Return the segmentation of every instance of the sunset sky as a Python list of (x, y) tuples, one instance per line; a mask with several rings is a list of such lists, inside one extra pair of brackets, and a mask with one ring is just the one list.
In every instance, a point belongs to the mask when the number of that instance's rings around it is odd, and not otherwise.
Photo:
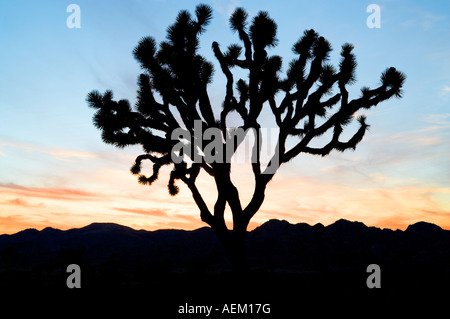
[[(204, 226), (188, 189), (180, 183), (181, 193), (174, 198), (167, 193), (168, 170), (162, 170), (159, 180), (151, 186), (141, 186), (128, 170), (142, 150), (137, 147), (120, 150), (101, 141), (100, 133), (92, 124), (93, 111), (85, 101), (88, 91), (112, 89), (116, 99), (127, 99), (134, 105), (140, 68), (131, 53), (141, 37), (151, 35), (159, 42), (165, 39), (165, 30), (174, 20), (179, 10), (184, 9), (194, 12), (197, 1), (155, 0), (109, 1), (0, 1), (0, 234), (16, 232), (26, 228), (42, 229), (49, 226), (62, 229), (81, 227), (94, 222), (113, 222), (139, 229), (153, 230), (163, 228), (193, 229)], [(450, 230), (450, 1), (371, 0), (367, 1), (276, 1), (212, 0), (203, 2), (214, 8), (214, 18), (201, 40), (201, 53), (216, 66), (215, 79), (208, 91), (218, 113), (224, 94), (225, 79), (212, 53), (211, 42), (218, 41), (223, 48), (240, 40), (228, 27), (228, 18), (235, 7), (243, 6), (252, 16), (265, 9), (278, 24), (278, 46), (268, 53), (283, 56), (283, 71), (294, 57), (291, 48), (305, 29), (314, 29), (328, 40), (334, 48), (330, 61), (337, 66), (341, 44), (353, 43), (358, 63), (357, 81), (351, 88), (350, 97), (358, 97), (361, 86), (378, 86), (381, 72), (392, 65), (407, 75), (403, 99), (391, 99), (366, 112), (370, 129), (355, 152), (334, 153), (324, 158), (303, 154), (283, 166), (268, 187), (264, 204), (252, 221), (251, 229), (269, 219), (285, 219), (292, 223), (329, 224), (341, 218), (360, 221), (370, 226), (403, 230), (410, 224), (420, 221), (431, 222)], [(234, 165), (232, 175), (244, 203), (248, 202), (253, 185), (251, 169), (248, 164)], [(213, 182), (204, 174), (199, 177), (198, 185), (209, 205), (213, 206), (216, 195)], [(381, 28), (368, 28), (366, 7), (373, 2), (381, 7)], [(66, 9), (73, 2), (81, 8), (81, 28), (68, 28)], [(269, 113), (262, 113), (262, 125), (270, 129)]]

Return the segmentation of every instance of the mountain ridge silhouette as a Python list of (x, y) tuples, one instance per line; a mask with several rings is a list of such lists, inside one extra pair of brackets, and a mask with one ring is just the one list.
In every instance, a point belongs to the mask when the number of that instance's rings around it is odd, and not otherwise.
[[(384, 264), (388, 268), (396, 268), (405, 266), (409, 263), (416, 267), (437, 264), (450, 268), (450, 232), (430, 223), (420, 222), (410, 225), (405, 231), (365, 226), (363, 223), (341, 219), (327, 226), (320, 224), (311, 225), (304, 223), (292, 224), (284, 220), (271, 219), (248, 233), (247, 241), (249, 264), (252, 269), (279, 270), (299, 272), (328, 270), (335, 271), (354, 271), (372, 263)], [(159, 265), (173, 271), (183, 272), (198, 269), (209, 271), (225, 270), (229, 267), (225, 251), (210, 228), (204, 227), (193, 230), (162, 229), (153, 231), (139, 230), (113, 223), (93, 223), (83, 227), (64, 230), (48, 227), (41, 230), (27, 229), (14, 234), (0, 235), (0, 272), (15, 265), (17, 269), (28, 270), (33, 269), (51, 260), (55, 263), (63, 255), (67, 261), (88, 263), (94, 267), (106, 267), (114, 257), (117, 269), (129, 271), (137, 267), (152, 267)], [(16, 257), (7, 257), (12, 252)]]
[[(299, 311), (298, 303), (318, 309), (326, 302), (330, 310), (342, 309), (347, 313), (349, 303), (372, 308), (377, 304), (377, 311), (398, 309), (402, 312), (412, 304), (445, 304), (448, 298), (442, 292), (450, 283), (450, 232), (430, 223), (421, 222), (411, 225), (405, 230), (383, 229), (341, 219), (330, 225), (298, 223), (292, 224), (283, 220), (270, 220), (247, 234), (247, 246), (250, 271), (245, 280), (236, 280), (224, 250), (213, 231), (207, 227), (190, 231), (169, 229), (151, 231), (139, 230), (113, 223), (93, 223), (84, 227), (62, 230), (48, 227), (41, 230), (29, 229), (8, 235), (0, 235), (0, 288), (10, 300), (32, 300), (39, 305), (45, 305), (51, 299), (55, 304), (84, 305), (84, 309), (108, 309), (113, 312), (116, 304), (131, 305), (133, 309), (145, 306), (152, 300), (152, 311), (165, 315), (169, 312), (174, 314), (180, 305), (197, 300), (198, 303), (270, 302), (277, 317), (286, 317)], [(81, 267), (82, 288), (75, 291), (66, 287), (67, 267), (72, 263)], [(366, 287), (367, 266), (375, 263), (381, 267), (382, 289), (370, 289)]]
[[(146, 232), (154, 232), (170, 230), (179, 231), (185, 231), (189, 232), (204, 229), (209, 229), (208, 226), (201, 227), (193, 230), (188, 230), (173, 228), (163, 228), (155, 230), (136, 229), (129, 226), (111, 222), (93, 222), (85, 226), (63, 230), (52, 227), (46, 227), (39, 231), (35, 228), (27, 228), (12, 234), (0, 234), (0, 239), (3, 236), (13, 236), (25, 232), (37, 232), (50, 231), (54, 230), (63, 232), (84, 229), (105, 229), (107, 228), (126, 229), (139, 232), (141, 231)], [(382, 228), (374, 226), (366, 226), (363, 222), (346, 220), (348, 219), (341, 218), (332, 223), (327, 226), (319, 223), (313, 225), (303, 222), (293, 224), (286, 220), (282, 219), (270, 219), (264, 223), (258, 226), (253, 230), (248, 232), (250, 233), (259, 228), (265, 227), (269, 224), (287, 224), (295, 226), (300, 225), (306, 225), (312, 227), (318, 225), (325, 227), (334, 227), (341, 224), (347, 224), (360, 225), (367, 228), (373, 228), (382, 230), (403, 231), (398, 229), (395, 230), (390, 228)], [(430, 222), (420, 221), (413, 224), (410, 224), (405, 231), (412, 228), (431, 228), (446, 231), (450, 231)]]

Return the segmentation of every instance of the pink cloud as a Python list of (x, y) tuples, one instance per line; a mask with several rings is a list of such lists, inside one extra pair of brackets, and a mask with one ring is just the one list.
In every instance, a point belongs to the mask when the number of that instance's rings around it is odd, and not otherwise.
[[(36, 143), (29, 143), (18, 140), (7, 140), (0, 143), (0, 147), (6, 148), (12, 148), (24, 150), (28, 152), (35, 152), (40, 153), (47, 154), (59, 160), (65, 161), (69, 161), (72, 159), (88, 159), (95, 158), (99, 157), (99, 154), (91, 152), (77, 150), (65, 149), (56, 148), (50, 147)], [(4, 151), (0, 153), (2, 156), (6, 156), (8, 152)]]
[(98, 157), (98, 154), (93, 153), (89, 152), (70, 150), (62, 149), (60, 149), (56, 150), (51, 150), (47, 152), (58, 160), (69, 161), (72, 159), (83, 159), (94, 158)]
[(168, 217), (167, 212), (164, 211), (160, 209), (151, 209), (131, 208), (118, 208), (114, 207), (113, 209), (117, 211), (125, 212), (130, 213), (143, 215), (161, 217)]
[(25, 207), (44, 207), (44, 204), (42, 203), (35, 204), (31, 203), (28, 201), (21, 198), (12, 198), (14, 199), (10, 199), (3, 202), (0, 202), (0, 204), (16, 206)]
[(10, 195), (32, 197), (45, 198), (50, 199), (73, 200), (91, 200), (95, 198), (99, 197), (99, 195), (94, 193), (75, 189), (61, 188), (30, 187), (21, 186), (11, 183), (7, 184), (0, 184), (0, 189), (3, 189), (3, 193), (7, 193)]

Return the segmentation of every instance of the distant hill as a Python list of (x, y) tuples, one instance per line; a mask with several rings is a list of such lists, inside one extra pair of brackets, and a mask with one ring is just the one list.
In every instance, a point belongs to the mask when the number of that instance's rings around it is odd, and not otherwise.
[[(425, 268), (431, 265), (450, 271), (450, 232), (432, 224), (421, 222), (411, 225), (404, 231), (368, 227), (359, 222), (352, 222), (342, 219), (326, 227), (320, 224), (312, 226), (304, 223), (294, 224), (279, 220), (270, 220), (248, 234), (248, 252), (249, 264), (252, 269), (296, 272), (323, 271), (354, 271), (373, 263), (383, 265), (388, 269), (419, 267)], [(175, 230), (164, 230), (152, 231), (138, 230), (112, 223), (94, 223), (82, 228), (63, 231), (49, 227), (42, 230), (28, 229), (12, 235), (0, 235), (0, 272), (13, 269), (17, 271), (36, 271), (36, 268), (47, 268), (58, 267), (57, 263), (84, 263), (96, 268), (114, 267), (117, 271), (131, 271), (140, 268), (160, 268), (166, 271), (218, 271), (228, 269), (229, 265), (224, 250), (212, 231), (207, 226), (193, 231)]]

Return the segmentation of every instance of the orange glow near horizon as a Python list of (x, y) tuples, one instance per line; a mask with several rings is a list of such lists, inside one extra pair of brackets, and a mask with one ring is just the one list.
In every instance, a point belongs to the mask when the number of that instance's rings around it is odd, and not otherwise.
[[(139, 185), (129, 172), (120, 170), (110, 170), (91, 175), (87, 174), (74, 181), (73, 188), (37, 187), (28, 187), (12, 184), (0, 185), (0, 234), (11, 234), (27, 228), (41, 229), (51, 227), (62, 229), (79, 228), (94, 222), (112, 222), (138, 229), (152, 230), (170, 228), (190, 230), (206, 226), (200, 219), (198, 211), (188, 189), (179, 182), (180, 194), (172, 198), (168, 195), (166, 185), (167, 172), (162, 172), (159, 180), (149, 187)], [(268, 187), (264, 204), (252, 220), (249, 231), (270, 219), (283, 219), (293, 223), (323, 224), (328, 225), (341, 218), (362, 222), (368, 226), (405, 230), (408, 225), (421, 221), (434, 223), (445, 229), (450, 229), (450, 206), (448, 201), (450, 190), (436, 187), (355, 187), (326, 183), (312, 182), (301, 178), (289, 176), (284, 172), (274, 178)], [(241, 177), (236, 182), (244, 206), (249, 201), (253, 184), (250, 174), (239, 167), (236, 174)], [(200, 175), (197, 185), (209, 207), (213, 207), (216, 196), (214, 184), (206, 175)], [(89, 182), (89, 187), (80, 188), (79, 179)], [(231, 225), (231, 217), (228, 211), (227, 222)]]

